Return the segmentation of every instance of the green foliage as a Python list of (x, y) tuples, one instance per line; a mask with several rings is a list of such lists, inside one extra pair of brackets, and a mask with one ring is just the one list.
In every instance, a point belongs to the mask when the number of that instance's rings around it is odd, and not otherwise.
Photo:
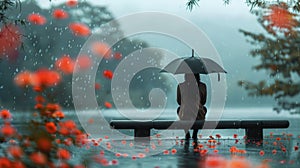
[[(256, 70), (265, 70), (269, 75), (266, 80), (262, 80), (256, 83), (248, 81), (240, 81), (239, 85), (249, 91), (249, 95), (254, 96), (271, 96), (276, 100), (277, 106), (273, 108), (278, 112), (285, 110), (289, 111), (291, 113), (300, 113), (300, 104), (299, 100), (300, 90), (300, 39), (299, 41), (300, 33), (300, 29), (299, 17), (297, 13), (290, 13), (289, 16), (293, 16), (292, 20), (283, 20), (283, 22), (292, 23), (297, 23), (292, 28), (276, 27), (276, 22), (272, 25), (265, 14), (271, 9), (266, 6), (254, 12), (258, 16), (258, 20), (261, 25), (266, 31), (266, 33), (254, 33), (244, 30), (240, 30), (248, 39), (248, 41), (255, 47), (250, 51), (251, 56), (256, 57), (260, 59), (260, 64), (253, 67)], [(285, 8), (287, 5), (282, 3), (277, 5), (279, 7)], [(281, 26), (279, 22), (277, 26)]]
[(25, 25), (26, 21), (24, 19), (20, 19), (15, 16), (9, 16), (8, 12), (10, 12), (19, 9), (19, 14), (21, 11), (21, 1), (19, 0), (2, 0), (0, 3), (0, 25), (2, 24), (4, 25), (10, 23)]
[[(271, 2), (268, 0), (246, 0), (245, 3), (249, 6), (251, 11), (255, 8), (257, 7), (259, 8), (264, 7)], [(289, 4), (294, 11), (298, 11), (299, 13), (300, 9), (300, 4), (298, 0), (292, 0), (294, 1), (289, 1), (290, 4)], [(187, 0), (189, 1), (185, 4), (187, 5), (187, 9), (192, 10), (195, 6), (199, 6), (198, 2), (201, 0)], [(223, 0), (225, 5), (230, 3), (230, 0)]]

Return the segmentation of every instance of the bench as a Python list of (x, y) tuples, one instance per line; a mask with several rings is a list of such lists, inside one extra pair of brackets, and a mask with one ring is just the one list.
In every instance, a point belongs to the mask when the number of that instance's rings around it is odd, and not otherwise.
[[(205, 129), (245, 129), (246, 140), (260, 141), (263, 140), (263, 129), (280, 128), (289, 128), (289, 120), (231, 120), (215, 121), (209, 120), (211, 121), (198, 120), (194, 122), (188, 121), (180, 121), (158, 120), (149, 121), (135, 120), (113, 120), (110, 122), (110, 126), (115, 129), (134, 129), (134, 136), (135, 140), (143, 138), (143, 139), (150, 140), (150, 129), (157, 129), (159, 130), (164, 129), (181, 129), (185, 128), (196, 129), (203, 129), (204, 124), (205, 122)], [(193, 127), (187, 127), (191, 125)]]

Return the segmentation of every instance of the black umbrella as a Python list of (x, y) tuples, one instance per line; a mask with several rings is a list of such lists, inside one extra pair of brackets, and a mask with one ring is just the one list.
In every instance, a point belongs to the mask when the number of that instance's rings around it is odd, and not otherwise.
[(194, 57), (194, 50), (192, 50), (192, 57), (185, 57), (176, 59), (169, 63), (161, 72), (167, 72), (175, 74), (184, 74), (191, 73), (198, 74), (221, 73), (227, 73), (219, 64), (212, 60), (208, 58), (206, 58)]

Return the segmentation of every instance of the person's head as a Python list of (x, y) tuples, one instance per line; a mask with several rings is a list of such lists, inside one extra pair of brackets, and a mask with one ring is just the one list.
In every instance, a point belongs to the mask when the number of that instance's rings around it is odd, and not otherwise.
[(198, 74), (185, 74), (184, 78), (185, 76), (185, 81), (190, 82), (195, 80), (196, 82), (200, 82), (200, 75)]

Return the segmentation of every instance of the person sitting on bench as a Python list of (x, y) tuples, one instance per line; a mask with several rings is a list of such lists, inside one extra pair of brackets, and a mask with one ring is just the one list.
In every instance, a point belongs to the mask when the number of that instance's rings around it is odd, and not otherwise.
[[(207, 112), (207, 108), (204, 106), (206, 102), (207, 95), (207, 91), (206, 86), (204, 83), (200, 81), (200, 75), (198, 74), (185, 74), (185, 81), (177, 86), (177, 102), (179, 105), (177, 112), (178, 115), (180, 120), (188, 120), (192, 121), (199, 120), (205, 120), (205, 116)], [(192, 137), (195, 141), (197, 139), (198, 129), (194, 129)], [(183, 131), (185, 131), (185, 138), (190, 140), (190, 136), (189, 129)]]

